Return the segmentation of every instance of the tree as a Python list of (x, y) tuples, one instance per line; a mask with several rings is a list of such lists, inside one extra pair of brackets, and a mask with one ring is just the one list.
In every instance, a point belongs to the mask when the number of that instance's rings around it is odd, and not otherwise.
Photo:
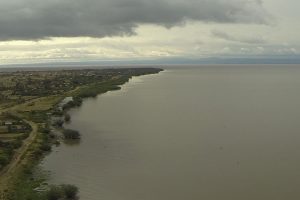
[(51, 186), (50, 189), (47, 194), (47, 199), (50, 200), (57, 200), (61, 199), (63, 195), (62, 194), (61, 188), (56, 186)]
[(71, 118), (70, 114), (66, 113), (64, 117), (65, 122), (70, 122)]
[(40, 149), (43, 151), (47, 151), (45, 152), (50, 151), (51, 151), (52, 147), (51, 149), (51, 145), (44, 143), (46, 144), (42, 144), (40, 147)]
[(61, 127), (63, 126), (64, 122), (63, 120), (59, 119), (54, 122), (54, 126)]
[(69, 129), (65, 129), (63, 132), (63, 134), (66, 140), (67, 139), (80, 139), (80, 133), (78, 131)]
[(72, 185), (63, 185), (61, 186), (64, 194), (67, 199), (75, 199), (77, 195), (78, 191), (78, 188), (76, 186)]
[(9, 156), (7, 154), (3, 153), (0, 152), (0, 167), (6, 165), (9, 161)]

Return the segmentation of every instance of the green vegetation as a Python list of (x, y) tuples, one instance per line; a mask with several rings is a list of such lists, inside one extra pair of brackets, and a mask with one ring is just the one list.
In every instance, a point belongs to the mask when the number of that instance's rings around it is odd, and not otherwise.
[(63, 191), (64, 195), (67, 199), (75, 199), (77, 196), (78, 192), (78, 188), (76, 186), (72, 185), (62, 185), (61, 187)]
[(65, 139), (72, 139), (72, 140), (76, 139), (80, 139), (80, 133), (78, 131), (69, 129), (65, 129), (64, 128), (63, 133)]
[(48, 124), (44, 125), (46, 126), (39, 126), (39, 129), (38, 130), (40, 133), (49, 134), (51, 130), (50, 129)]
[(3, 150), (0, 150), (0, 166), (4, 166), (9, 162), (10, 158), (11, 154), (10, 156), (10, 153)]
[(41, 111), (37, 111), (33, 110), (33, 111), (22, 112), (22, 114), (25, 118), (29, 119), (34, 122), (39, 123), (43, 123), (48, 120), (48, 116), (47, 116), (46, 112)]
[(70, 114), (66, 113), (64, 116), (65, 123), (66, 122), (70, 122), (71, 118)]
[(82, 102), (82, 97), (76, 96), (78, 97), (73, 98), (73, 101), (68, 102), (67, 104), (63, 105), (63, 111), (66, 111), (72, 108), (81, 106)]
[(39, 192), (35, 191), (35, 189), (41, 186), (45, 180), (45, 177), (33, 178), (32, 172), (32, 168), (35, 166), (33, 164), (29, 164), (31, 165), (22, 166), (22, 169), (15, 175), (18, 176), (18, 179), (15, 178), (13, 181), (14, 183), (12, 187), (11, 188), (12, 191), (8, 191), (5, 195), (5, 200), (47, 200), (46, 193), (47, 192)]
[(50, 190), (48, 191), (46, 196), (47, 198), (47, 200), (73, 200), (77, 199), (78, 189), (76, 186), (70, 185), (62, 185), (58, 186), (50, 186)]
[[(46, 130), (46, 131), (39, 133), (35, 143), (31, 145), (27, 152), (21, 165), (19, 166), (14, 174), (15, 176), (11, 178), (12, 185), (10, 187), (5, 193), (5, 200), (47, 200), (47, 190), (38, 191), (37, 188), (39, 188), (43, 185), (46, 178), (44, 175), (38, 175), (34, 174), (34, 170), (39, 161), (45, 153), (51, 150), (51, 139), (48, 132), (46, 129), (48, 127), (39, 127), (39, 130)], [(0, 196), (1, 198), (1, 193)]]
[(0, 116), (0, 170), (2, 169), (9, 163), (13, 156), (16, 150), (22, 146), (23, 142), (23, 140), (27, 138), (28, 137), (32, 127), (19, 117), (7, 112), (3, 112)]
[(58, 119), (54, 121), (53, 125), (60, 128), (63, 126), (64, 122), (62, 119)]

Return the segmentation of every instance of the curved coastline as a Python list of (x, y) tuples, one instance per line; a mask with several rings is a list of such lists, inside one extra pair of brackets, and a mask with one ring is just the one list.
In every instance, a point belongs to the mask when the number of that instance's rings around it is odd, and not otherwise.
[[(45, 153), (39, 154), (38, 159), (32, 159), (31, 155), (32, 153), (28, 155), (24, 155), (22, 160), (19, 164), (14, 171), (14, 176), (9, 179), (9, 182), (6, 183), (8, 188), (1, 192), (0, 199), (3, 200), (11, 199), (15, 200), (21, 197), (16, 198), (14, 197), (19, 196), (17, 193), (22, 194), (29, 191), (25, 191), (22, 187), (26, 185), (26, 190), (30, 189), (32, 193), (29, 196), (36, 192), (36, 188), (45, 187), (45, 181), (47, 178), (42, 175), (41, 177), (34, 177), (35, 175), (31, 172), (42, 160), (46, 154)], [(60, 101), (65, 97), (72, 95), (74, 98), (78, 98), (80, 100), (75, 104), (73, 104), (63, 110), (63, 113), (68, 113), (70, 109), (73, 109), (77, 107), (81, 106), (82, 101), (87, 99), (92, 98), (110, 91), (118, 90), (122, 89), (122, 85), (128, 82), (132, 77), (145, 75), (156, 74), (164, 70), (155, 68), (154, 68), (148, 68), (143, 72), (142, 70), (136, 74), (124, 76), (101, 83), (96, 83), (88, 85), (85, 85), (72, 91), (68, 92), (61, 96)], [(37, 195), (39, 200), (44, 198), (46, 195)], [(57, 108), (58, 102), (53, 105), (52, 111)], [(14, 194), (16, 190), (19, 190), (16, 194)], [(41, 138), (37, 138), (38, 141)], [(34, 154), (37, 152), (33, 152)], [(38, 149), (35, 150), (38, 151)]]
[[(99, 96), (110, 92), (122, 90), (125, 86), (126, 88), (126, 84), (130, 83), (131, 80), (135, 78), (140, 77), (140, 75), (136, 76), (132, 76), (130, 77), (126, 80), (124, 80), (118, 84), (117, 85), (113, 84), (111, 88), (102, 92), (97, 94), (98, 95), (93, 95), (81, 98), (80, 96), (79, 103), (72, 104), (64, 109), (63, 110), (64, 114), (67, 114), (70, 118), (68, 121), (64, 120), (63, 120), (64, 122), (61, 129), (57, 129), (62, 135), (65, 130), (77, 131), (80, 134), (78, 138), (74, 139), (77, 140), (77, 141), (81, 139), (81, 135), (79, 131), (75, 129), (76, 130), (70, 129), (66, 129), (63, 125), (70, 122), (72, 120), (72, 116), (70, 112), (73, 109), (77, 109), (81, 107), (84, 102), (90, 98), (96, 98)], [(162, 72), (167, 72), (166, 70), (162, 70), (155, 74), (151, 74), (141, 75), (143, 76), (147, 76), (156, 75)], [(67, 140), (63, 142), (68, 143), (68, 141), (71, 145), (73, 142), (78, 143), (75, 141), (71, 141), (67, 139)], [(75, 95), (74, 99), (78, 98)]]
[[(102, 93), (97, 94), (96, 96), (86, 97), (82, 99), (82, 104), (81, 104), (77, 106), (68, 107), (65, 111), (69, 116), (70, 114), (70, 122), (69, 122), (66, 124), (71, 123), (72, 117), (73, 119), (72, 112), (73, 111), (79, 109), (83, 106), (81, 105), (84, 104), (87, 100), (97, 98), (102, 95), (107, 94), (111, 92), (118, 91), (125, 89), (127, 84), (131, 84), (131, 81), (135, 78), (141, 77), (139, 76), (133, 76), (127, 79), (124, 83), (118, 84), (116, 89), (108, 90)], [(80, 132), (80, 139), (76, 140), (65, 140), (62, 145), (71, 146), (75, 146), (80, 145), (80, 141), (82, 137), (84, 140), (84, 132)], [(47, 171), (48, 175), (48, 177), (46, 181), (47, 184), (58, 184), (56, 183), (52, 183), (51, 180), (51, 174), (54, 173), (50, 170), (51, 171)], [(163, 72), (166, 72), (166, 70), (163, 70), (156, 74), (151, 74), (141, 75), (144, 77), (151, 76), (155, 75), (155, 76)], [(71, 130), (78, 131), (78, 132), (81, 130), (71, 127)], [(66, 130), (69, 128), (64, 126), (61, 131)], [(76, 185), (76, 183), (62, 183), (65, 184), (72, 184)], [(41, 167), (42, 169), (40, 170), (45, 170), (42, 165)], [(54, 153), (52, 152), (46, 156), (50, 156), (51, 153)], [(44, 158), (41, 161), (42, 164)], [(57, 148), (59, 148), (60, 144)], [(80, 192), (80, 187), (79, 190)]]

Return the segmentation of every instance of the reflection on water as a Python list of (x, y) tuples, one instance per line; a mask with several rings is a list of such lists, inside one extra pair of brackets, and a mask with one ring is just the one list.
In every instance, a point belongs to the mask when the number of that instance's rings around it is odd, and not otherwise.
[(67, 183), (79, 185), (82, 200), (180, 200), (184, 199), (193, 200), (265, 200), (300, 199), (299, 187), (300, 183), (300, 133), (300, 66), (210, 66), (197, 69), (182, 69), (170, 70), (157, 75), (153, 75), (136, 78), (126, 85), (119, 91), (109, 92), (94, 99), (87, 99), (80, 108), (71, 111), (72, 121), (67, 127), (81, 131), (82, 137), (80, 144), (75, 145), (63, 144), (55, 148), (52, 154), (46, 157), (42, 165), (47, 170), (51, 171), (51, 182), (56, 183)]

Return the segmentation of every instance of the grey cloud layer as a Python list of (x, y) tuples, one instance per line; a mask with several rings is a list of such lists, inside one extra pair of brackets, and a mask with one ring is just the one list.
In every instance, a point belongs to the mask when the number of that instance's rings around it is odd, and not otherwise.
[(134, 34), (134, 28), (141, 24), (155, 24), (167, 27), (171, 27), (179, 25), (188, 20), (222, 23), (246, 23), (267, 24), (269, 19), (268, 15), (263, 8), (261, 0), (161, 0), (13, 0), (9, 1), (5, 0), (0, 0), (0, 40), (34, 40), (52, 37), (74, 37), (81, 36), (100, 37), (120, 35), (129, 35)]
[(211, 32), (213, 37), (219, 38), (230, 41), (243, 43), (252, 44), (262, 44), (266, 43), (266, 40), (260, 37), (256, 36), (239, 37), (231, 35), (223, 31), (217, 30), (212, 30)]

